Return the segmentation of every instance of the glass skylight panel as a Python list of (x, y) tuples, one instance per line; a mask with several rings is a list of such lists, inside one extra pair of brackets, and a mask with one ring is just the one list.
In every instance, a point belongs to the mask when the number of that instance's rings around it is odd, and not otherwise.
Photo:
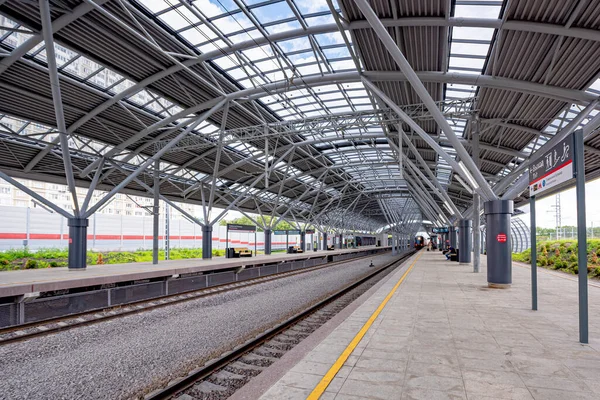
[(312, 47), (308, 38), (306, 37), (302, 37), (283, 41), (276, 42), (285, 52), (304, 51), (312, 51)]
[(269, 4), (255, 8), (252, 8), (252, 12), (256, 17), (260, 23), (264, 24), (281, 20), (289, 18), (294, 18), (294, 14), (290, 8), (286, 3), (282, 1), (277, 3)]
[(319, 45), (324, 46), (335, 44), (344, 44), (344, 41), (342, 36), (341, 33), (336, 31), (337, 32), (332, 32), (323, 34), (315, 35), (315, 38), (319, 44)]
[(191, 45), (196, 46), (200, 45), (205, 44), (210, 41), (216, 40), (219, 36), (211, 29), (207, 25), (201, 24), (202, 25), (195, 26), (180, 33), (180, 35), (188, 41)]
[[(221, 18), (217, 19), (211, 21), (214, 26), (218, 28), (220, 32), (226, 35), (239, 32), (240, 30), (244, 30), (249, 29), (254, 27), (254, 25), (248, 17), (242, 13), (239, 13), (234, 16), (225, 16)], [(249, 35), (247, 35), (247, 39), (251, 39)]]
[[(314, 26), (318, 26), (326, 24), (331, 24), (335, 23), (335, 20), (333, 16), (329, 13), (329, 14), (315, 16), (313, 17), (308, 17), (304, 19), (306, 23), (309, 27)], [(312, 0), (307, 1), (303, 0), (302, 0), (298, 2), (301, 3), (312, 3)]]
[(489, 1), (487, 5), (485, 2), (479, 1), (472, 4), (456, 4), (454, 11), (454, 17), (459, 18), (475, 18), (498, 19), (501, 8), (501, 1)]
[(296, 68), (297, 72), (301, 74), (303, 76), (308, 76), (318, 74), (320, 74), (322, 70), (324, 74), (325, 73), (327, 72), (327, 68), (322, 64), (321, 63), (321, 69), (317, 63), (309, 65), (301, 66)]
[(596, 81), (592, 83), (588, 89), (586, 91), (599, 95), (600, 95), (600, 79), (597, 79)]
[(348, 102), (346, 100), (342, 99), (341, 100), (329, 101), (323, 103), (328, 107), (335, 107), (348, 106)]
[(302, 28), (301, 24), (296, 20), (292, 21), (289, 21), (284, 23), (280, 22), (276, 22), (272, 23), (267, 26), (266, 27), (266, 31), (270, 34), (274, 34), (292, 30), (296, 30)]
[(149, 93), (145, 90), (142, 90), (138, 92), (129, 97), (128, 100), (130, 100), (135, 103), (139, 105), (144, 105), (149, 103), (152, 99), (152, 98)]
[(484, 40), (491, 41), (494, 32), (494, 28), (485, 28), (467, 27), (463, 27), (457, 26), (453, 27), (452, 34), (452, 39), (463, 39)]
[(481, 71), (484, 65), (485, 59), (477, 59), (464, 57), (454, 56), (454, 55), (450, 57), (449, 65), (449, 69), (456, 68), (461, 68), (472, 69), (477, 71)]
[(200, 52), (205, 53), (212, 51), (221, 49), (227, 47), (226, 43), (219, 39), (209, 43), (206, 43), (197, 47)]
[(352, 59), (348, 59), (350, 60), (334, 61), (330, 61), (329, 63), (333, 69), (335, 71), (339, 71), (353, 70), (357, 69)]
[(110, 90), (115, 93), (119, 93), (129, 88), (134, 85), (134, 82), (133, 82), (129, 80), (125, 79), (126, 80), (122, 81), (116, 85)]
[(177, 8), (160, 15), (159, 18), (161, 20), (171, 27), (175, 30), (179, 30), (184, 28), (192, 24), (196, 24), (200, 22), (199, 18), (185, 6), (181, 6)]

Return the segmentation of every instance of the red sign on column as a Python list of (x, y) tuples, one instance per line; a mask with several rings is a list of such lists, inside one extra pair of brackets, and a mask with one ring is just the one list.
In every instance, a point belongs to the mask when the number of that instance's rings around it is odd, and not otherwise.
[(501, 233), (497, 235), (497, 241), (501, 243), (505, 243), (507, 240), (507, 235), (503, 233)]

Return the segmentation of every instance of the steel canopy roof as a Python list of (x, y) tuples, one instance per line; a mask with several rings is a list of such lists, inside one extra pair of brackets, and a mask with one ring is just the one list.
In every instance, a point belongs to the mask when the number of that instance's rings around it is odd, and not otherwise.
[[(172, 200), (201, 204), (213, 189), (216, 206), (226, 208), (233, 202), (240, 210), (281, 216), (337, 228), (373, 231), (399, 222), (403, 211), (413, 210), (418, 219), (440, 220), (439, 211), (450, 216), (442, 198), (420, 182), (429, 167), (460, 211), (470, 207), (471, 195), (449, 165), (423, 140), (361, 84), (361, 75), (369, 78), (454, 158), (456, 153), (352, 0), (328, 1), (175, 0), (50, 1), (65, 119), (77, 185), (89, 186), (99, 165), (103, 170), (98, 188), (111, 189), (224, 98), (227, 103), (160, 158), (161, 193)], [(592, 0), (479, 1), (439, 0), (410, 2), (377, 0), (369, 2), (470, 153), (474, 117), (480, 118), (480, 171), (492, 186), (501, 180), (568, 123), (600, 93), (600, 4)], [(64, 163), (59, 145), (38, 6), (35, 2), (0, 1), (0, 92), (0, 169), (11, 176), (65, 182)], [(586, 173), (595, 178), (600, 170), (600, 139), (596, 133), (596, 109), (580, 125), (587, 125)], [(124, 188), (124, 192), (147, 195), (154, 173), (151, 167)], [(400, 136), (400, 126), (424, 162), (420, 163)], [(431, 194), (429, 207), (423, 207), (423, 190)]]

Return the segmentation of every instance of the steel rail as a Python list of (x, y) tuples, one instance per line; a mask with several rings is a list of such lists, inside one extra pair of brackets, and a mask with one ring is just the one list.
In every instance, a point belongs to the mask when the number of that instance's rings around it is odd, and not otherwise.
[[(335, 266), (352, 261), (360, 260), (382, 254), (372, 254), (301, 269), (286, 271), (259, 277), (186, 291), (174, 294), (161, 296), (129, 303), (77, 313), (55, 318), (27, 323), (0, 329), (0, 346), (33, 338), (92, 324), (156, 309), (205, 297), (212, 295), (276, 280)], [(39, 330), (2, 338), (14, 333), (35, 328)], [(57, 325), (49, 328), (45, 325)], [(87, 315), (90, 319), (84, 319)]]
[(211, 361), (207, 363), (202, 367), (191, 372), (186, 376), (175, 380), (165, 388), (157, 390), (151, 393), (144, 398), (146, 400), (163, 400), (172, 398), (177, 394), (191, 387), (197, 382), (205, 379), (214, 373), (258, 347), (275, 336), (281, 333), (304, 319), (330, 303), (368, 281), (384, 271), (399, 264), (417, 252), (415, 250), (411, 250), (398, 258), (331, 295), (307, 309), (299, 313), (274, 327), (269, 329), (243, 344), (224, 354), (219, 358)]

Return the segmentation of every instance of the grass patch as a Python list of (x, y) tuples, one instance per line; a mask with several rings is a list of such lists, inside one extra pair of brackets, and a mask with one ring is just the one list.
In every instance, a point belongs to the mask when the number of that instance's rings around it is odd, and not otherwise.
[[(63, 267), (68, 266), (68, 253), (67, 249), (52, 248), (44, 248), (34, 252), (27, 249), (11, 249), (6, 251), (0, 252), (0, 271), (31, 269)], [(138, 250), (136, 251), (108, 252), (97, 252), (89, 251), (87, 254), (87, 265), (116, 264), (138, 262), (148, 262), (152, 261), (152, 250)], [(176, 248), (170, 250), (170, 259), (175, 260), (197, 258), (202, 258), (202, 249), (196, 249)], [(213, 256), (224, 256), (226, 251), (216, 249), (212, 251)], [(159, 252), (159, 260), (164, 260), (165, 255), (164, 249)]]
[[(537, 244), (537, 265), (548, 269), (559, 270), (567, 273), (574, 274), (578, 274), (577, 245), (577, 240), (563, 240), (545, 241)], [(587, 241), (587, 248), (588, 276), (593, 277), (600, 277), (600, 239), (591, 239)], [(513, 260), (531, 264), (531, 248), (519, 253), (513, 253)]]

